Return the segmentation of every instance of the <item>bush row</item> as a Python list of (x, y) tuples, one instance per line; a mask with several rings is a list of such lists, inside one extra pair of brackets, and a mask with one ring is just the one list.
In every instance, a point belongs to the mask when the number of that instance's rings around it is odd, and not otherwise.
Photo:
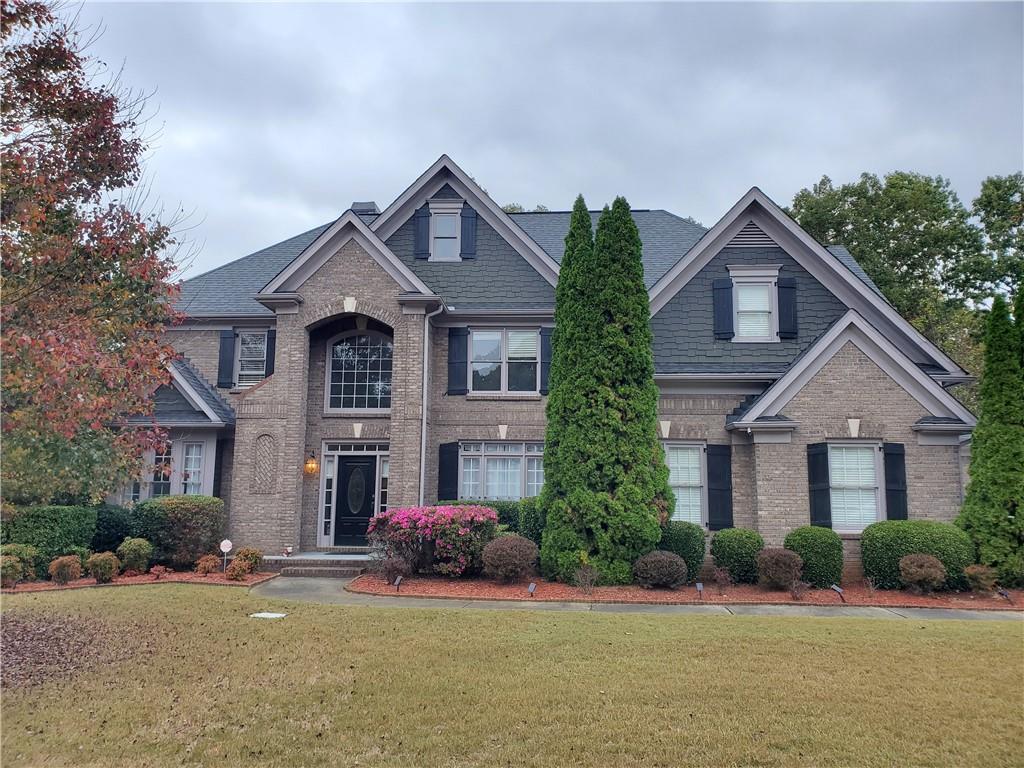
[(532, 541), (539, 547), (541, 543), (545, 522), (545, 516), (538, 503), (536, 496), (519, 500), (466, 500), (440, 501), (437, 506), (467, 506), (486, 507), (493, 510), (497, 516), (498, 525), (508, 532), (516, 533)]

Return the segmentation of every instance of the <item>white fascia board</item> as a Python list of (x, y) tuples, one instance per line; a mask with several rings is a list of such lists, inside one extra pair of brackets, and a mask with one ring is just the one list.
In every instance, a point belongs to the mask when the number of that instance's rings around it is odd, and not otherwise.
[(260, 293), (265, 294), (296, 289), (335, 253), (349, 241), (354, 239), (400, 286), (403, 290), (429, 294), (433, 293), (383, 242), (356, 214), (349, 210), (340, 217), (269, 283), (264, 288)]
[(662, 309), (749, 221), (753, 221), (797, 262), (849, 307), (869, 312), (890, 330), (904, 336), (950, 373), (967, 375), (965, 371), (915, 328), (892, 307), (803, 229), (757, 187), (753, 187), (706, 233), (703, 238), (649, 290), (652, 316)]
[(779, 415), (782, 409), (824, 366), (847, 342), (851, 342), (933, 415), (960, 418), (967, 426), (973, 426), (976, 420), (969, 410), (920, 369), (910, 358), (854, 310), (850, 310), (825, 333), (783, 377), (776, 381), (743, 417), (743, 423), (754, 422), (758, 417)]
[(559, 265), (525, 233), (477, 183), (446, 155), (442, 156), (427, 170), (370, 224), (381, 240), (386, 240), (412, 215), (418, 203), (429, 198), (446, 184), (450, 184), (490, 226), (494, 228), (528, 263), (552, 285), (557, 285)]
[(223, 426), (224, 423), (186, 379), (172, 365), (167, 368), (171, 374), (174, 385), (196, 410), (202, 411), (210, 420), (214, 426)]

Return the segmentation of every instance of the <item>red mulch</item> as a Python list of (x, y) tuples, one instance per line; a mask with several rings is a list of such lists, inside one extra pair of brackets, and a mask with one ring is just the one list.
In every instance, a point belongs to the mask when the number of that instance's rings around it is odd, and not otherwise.
[[(755, 585), (731, 585), (721, 595), (714, 584), (705, 584), (704, 599), (700, 600), (692, 584), (677, 590), (658, 589), (650, 590), (634, 586), (595, 587), (589, 596), (577, 587), (538, 579), (534, 596), (529, 595), (526, 583), (508, 585), (482, 579), (448, 579), (441, 577), (411, 577), (403, 580), (399, 592), (376, 574), (365, 574), (352, 581), (346, 589), (353, 592), (378, 595), (445, 598), (464, 600), (505, 600), (559, 602), (610, 602), (656, 604), (748, 604), (841, 605), (843, 600), (832, 590), (809, 590), (802, 600), (793, 600), (788, 592), (767, 590)], [(845, 604), (862, 606), (945, 608), (1000, 610), (1024, 610), (1024, 590), (1010, 590), (1013, 606), (1001, 597), (954, 592), (922, 596), (894, 590), (877, 590), (872, 593), (863, 583), (844, 587)]]
[(179, 583), (250, 587), (264, 582), (276, 577), (277, 573), (262, 572), (247, 575), (243, 581), (229, 581), (223, 573), (214, 573), (203, 576), (192, 572), (173, 572), (164, 575), (158, 579), (152, 574), (144, 574), (133, 576), (119, 576), (110, 584), (98, 584), (93, 577), (84, 577), (73, 581), (63, 586), (47, 580), (25, 582), (19, 583), (14, 589), (6, 588), (1, 591), (5, 594), (49, 591), (104, 586), (126, 586), (159, 583)]

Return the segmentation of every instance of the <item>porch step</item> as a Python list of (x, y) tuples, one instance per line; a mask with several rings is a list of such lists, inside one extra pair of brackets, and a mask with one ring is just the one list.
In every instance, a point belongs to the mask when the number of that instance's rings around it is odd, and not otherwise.
[(280, 569), (281, 576), (290, 577), (342, 578), (353, 578), (362, 574), (366, 568), (359, 566), (331, 566), (327, 567), (323, 565), (309, 566), (295, 566), (290, 564)]
[(314, 551), (319, 552), (337, 554), (357, 554), (368, 555), (370, 551), (369, 546), (356, 546), (342, 546), (320, 547)]

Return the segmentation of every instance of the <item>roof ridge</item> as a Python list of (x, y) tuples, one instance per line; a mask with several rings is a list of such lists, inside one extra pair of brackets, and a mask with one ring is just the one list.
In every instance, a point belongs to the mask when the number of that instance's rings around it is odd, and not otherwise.
[(303, 232), (287, 238), (250, 253), (231, 260), (207, 271), (181, 281), (183, 283), (187, 283), (202, 277), (206, 277), (250, 257), (255, 256), (309, 234), (332, 224), (336, 219), (332, 220), (311, 228)]

